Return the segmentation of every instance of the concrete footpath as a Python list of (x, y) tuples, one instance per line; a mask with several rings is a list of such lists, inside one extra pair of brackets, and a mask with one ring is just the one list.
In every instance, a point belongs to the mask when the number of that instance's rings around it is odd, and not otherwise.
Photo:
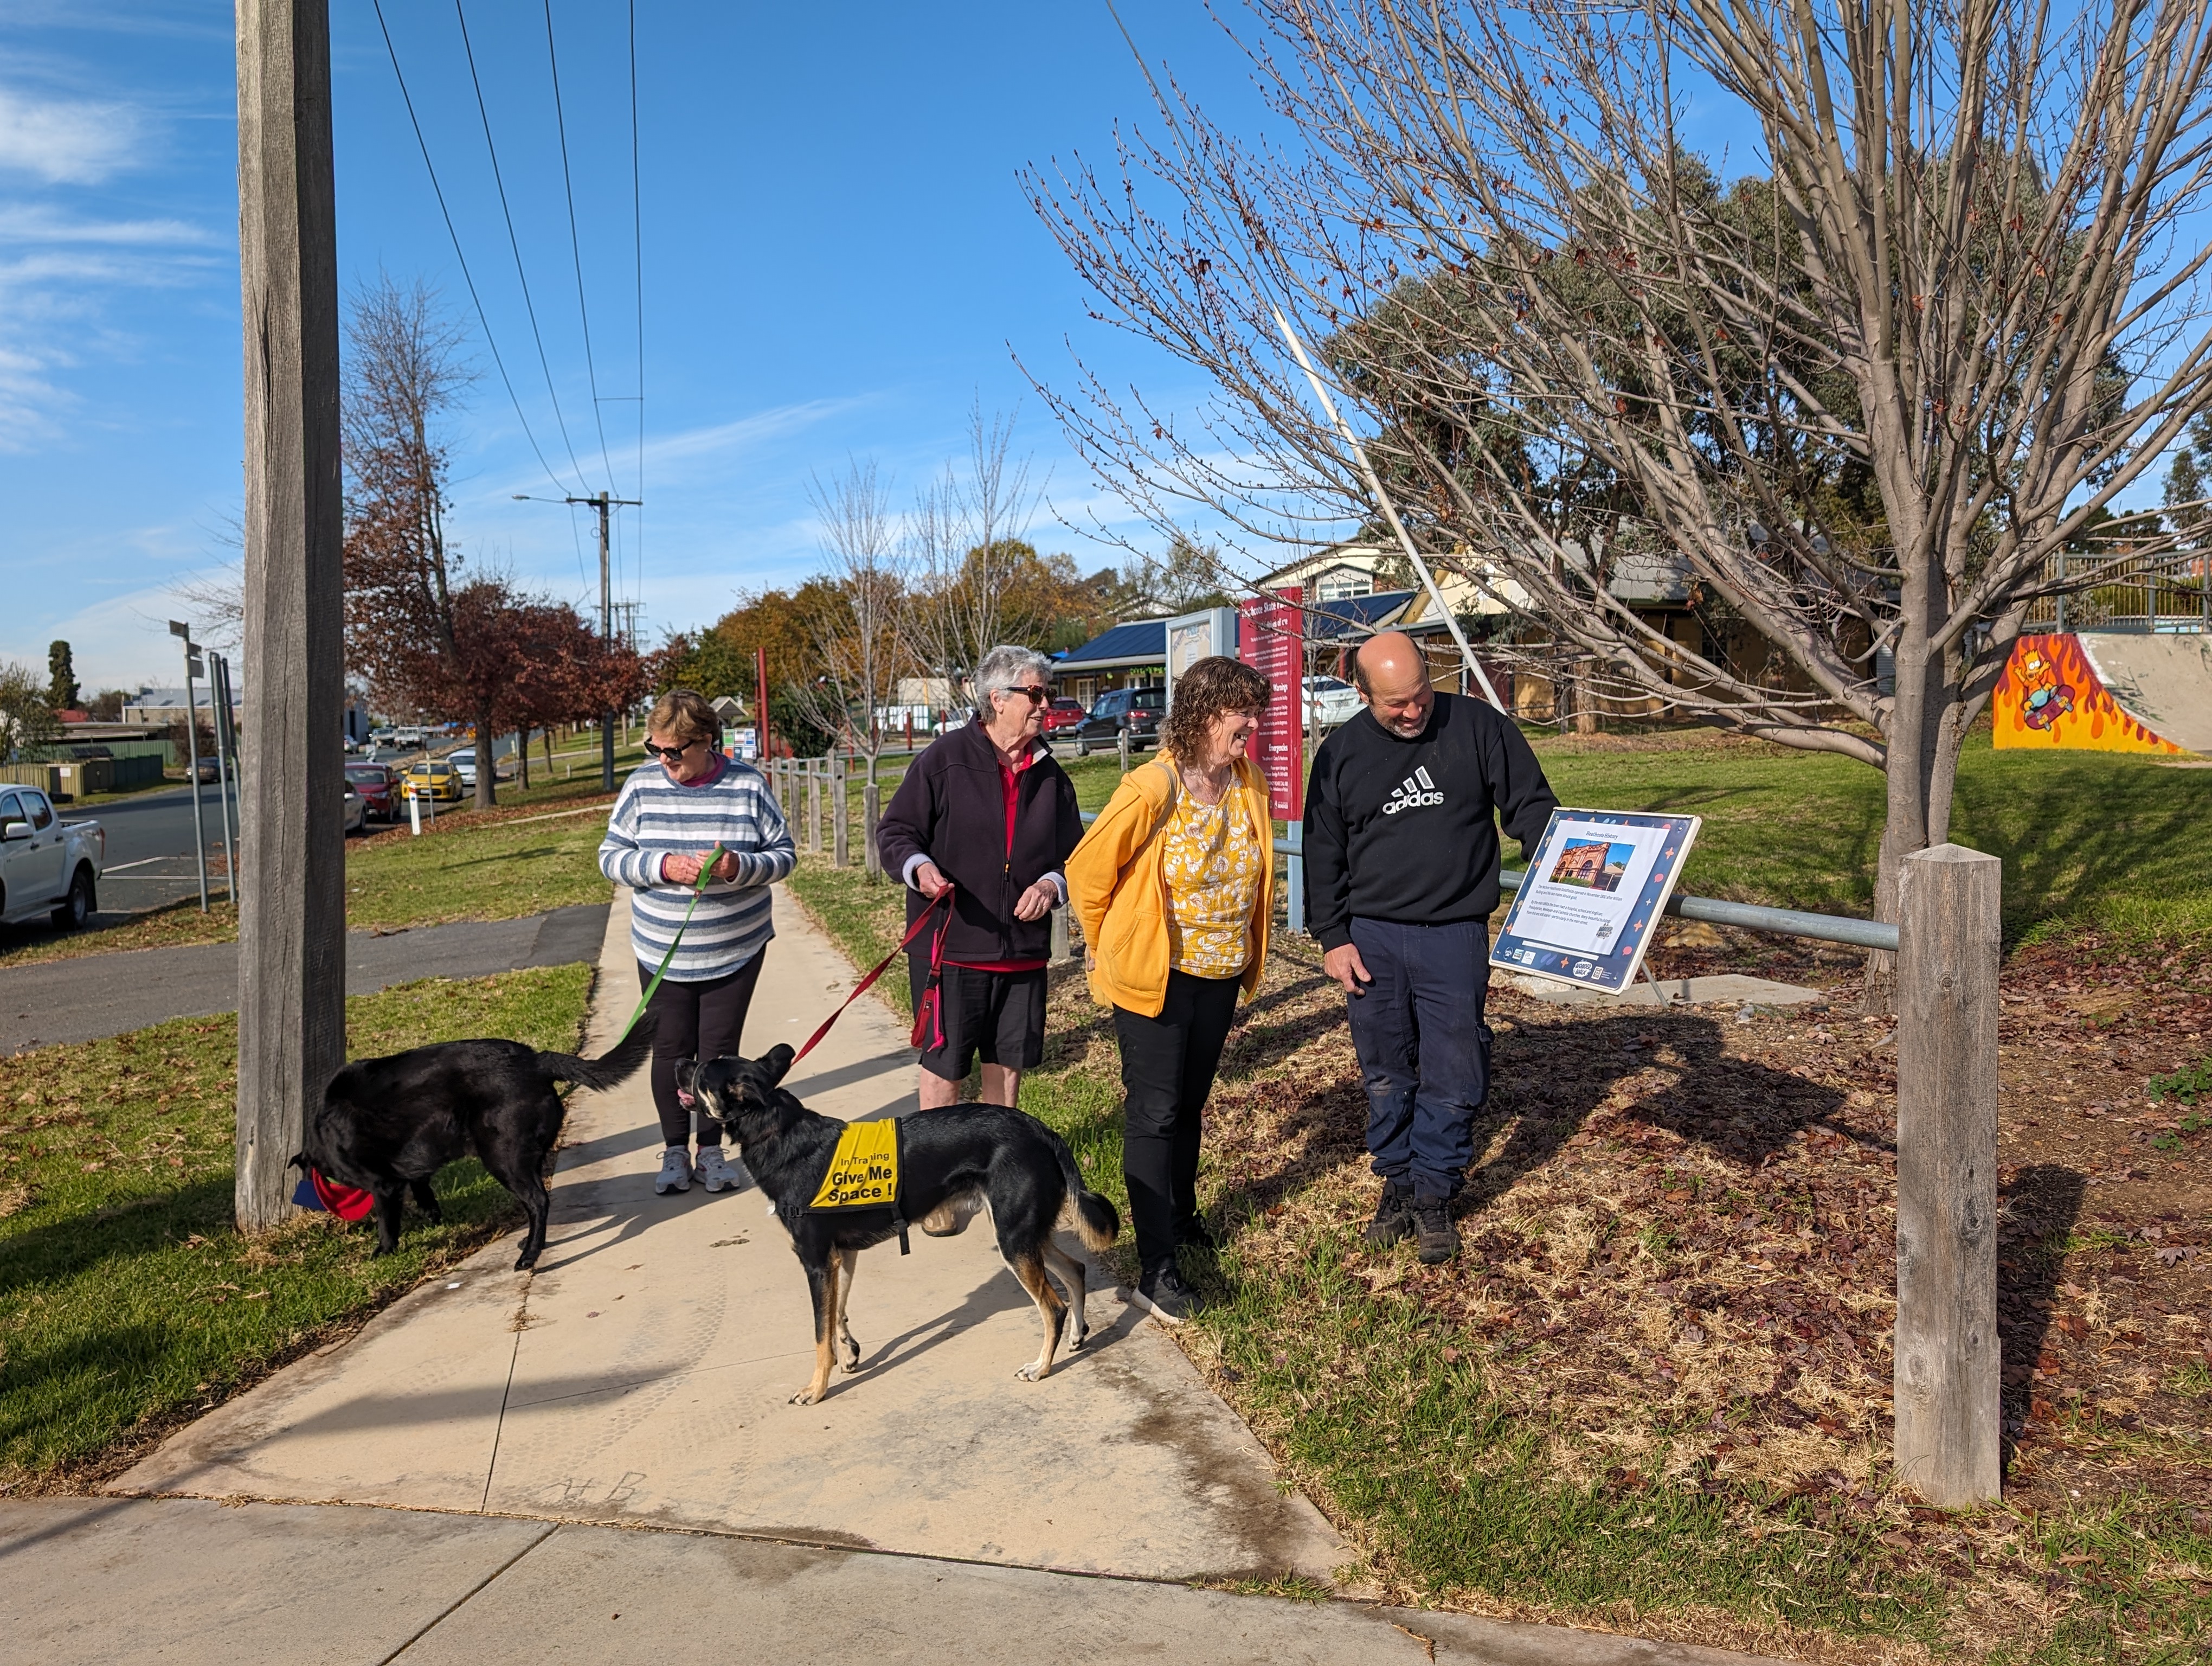
[[(355, 1337), (300, 1363), (182, 1431), (116, 1482), (112, 1497), (0, 1503), (0, 1657), (28, 1661), (505, 1661), (1306, 1662), (1721, 1663), (1742, 1658), (1589, 1633), (1193, 1588), (1297, 1580), (1328, 1588), (1355, 1557), (1160, 1329), (1106, 1289), (1091, 1298), (1092, 1342), (1036, 1384), (1013, 1376), (1037, 1347), (1035, 1309), (998, 1257), (987, 1219), (961, 1237), (866, 1254), (849, 1308), (865, 1362), (815, 1407), (787, 1403), (811, 1369), (811, 1313), (801, 1272), (758, 1193), (652, 1195), (659, 1138), (643, 1076), (614, 1093), (576, 1096), (556, 1177), (550, 1244), (534, 1276), (512, 1272), (513, 1236), (394, 1304)], [(851, 1119), (912, 1108), (913, 1053), (886, 1009), (859, 1002), (788, 1084), (813, 1107)], [(777, 930), (745, 1037), (748, 1053), (806, 1035), (852, 982), (852, 970), (781, 892)], [(624, 893), (608, 916), (591, 1047), (604, 1047), (635, 999)]]
[[(0, 1055), (40, 1047), (97, 1039), (179, 1018), (209, 1016), (237, 1009), (237, 944), (228, 941), (87, 956), (0, 970)], [(587, 903), (507, 921), (455, 922), (386, 933), (350, 932), (346, 939), (346, 992), (357, 995), (425, 976), (476, 977), (511, 970), (597, 960), (604, 937), (608, 906)]]
[(1175, 1662), (1179, 1666), (1757, 1666), (1740, 1654), (1364, 1603), (1294, 1602), (1159, 1584), (769, 1542), (743, 1537), (354, 1507), (68, 1499), (0, 1505), (0, 1659), (48, 1666), (123, 1666), (312, 1661), (332, 1666), (793, 1666), (793, 1663), (975, 1666)]

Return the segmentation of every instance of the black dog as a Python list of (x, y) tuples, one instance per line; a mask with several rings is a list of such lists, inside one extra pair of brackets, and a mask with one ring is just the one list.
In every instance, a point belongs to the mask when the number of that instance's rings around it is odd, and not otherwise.
[(442, 1218), (428, 1180), (441, 1167), (471, 1152), (523, 1206), (528, 1222), (516, 1270), (531, 1269), (544, 1245), (550, 1203), (544, 1174), (566, 1112), (556, 1081), (604, 1090), (623, 1083), (647, 1061), (652, 1047), (652, 1025), (644, 1022), (602, 1058), (587, 1060), (492, 1038), (435, 1044), (381, 1058), (357, 1060), (339, 1069), (308, 1120), (305, 1150), (291, 1160), (374, 1197), (380, 1256), (397, 1249), (405, 1196), (410, 1193), (434, 1223)]
[[(1085, 1310), (1086, 1268), (1055, 1245), (1051, 1234), (1065, 1213), (1083, 1243), (1095, 1253), (1109, 1249), (1119, 1231), (1119, 1217), (1111, 1202), (1085, 1188), (1068, 1146), (1042, 1122), (1006, 1106), (973, 1104), (924, 1110), (902, 1119), (900, 1211), (927, 1234), (957, 1235), (988, 1204), (1001, 1255), (1037, 1306), (1045, 1333), (1041, 1353), (1015, 1373), (1028, 1381), (1048, 1375), (1067, 1319), (1073, 1315), (1071, 1348), (1080, 1348), (1088, 1336)], [(724, 1056), (701, 1066), (685, 1061), (676, 1067), (679, 1087), (699, 1098), (738, 1141), (745, 1165), (771, 1199), (806, 1273), (814, 1304), (817, 1354), (813, 1377), (792, 1402), (809, 1405), (825, 1395), (834, 1355), (842, 1347), (846, 1372), (858, 1370), (861, 1352), (846, 1319), (846, 1304), (860, 1251), (895, 1236), (898, 1214), (888, 1207), (809, 1212), (845, 1123), (812, 1112), (779, 1085), (794, 1057), (789, 1046), (779, 1045), (757, 1061)], [(1048, 1267), (1068, 1292), (1064, 1304), (1047, 1275)]]

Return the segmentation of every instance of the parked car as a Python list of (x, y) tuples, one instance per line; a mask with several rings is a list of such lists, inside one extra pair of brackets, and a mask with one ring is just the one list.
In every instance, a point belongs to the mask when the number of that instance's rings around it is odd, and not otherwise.
[(354, 763), (344, 765), (344, 775), (362, 797), (365, 816), (387, 821), (395, 819), (399, 777), (397, 772), (381, 764), (372, 763)]
[[(447, 754), (446, 760), (459, 771), (464, 788), (474, 790), (477, 775), (477, 750), (473, 746), (458, 749)], [(502, 759), (495, 759), (495, 781), (509, 779), (513, 769)]]
[(97, 909), (96, 885), (104, 867), (106, 831), (97, 820), (61, 821), (47, 795), (34, 788), (0, 784), (0, 922), (20, 921), (44, 910), (58, 929), (81, 927)]
[(378, 748), (397, 745), (396, 732), (389, 728), (378, 728), (371, 731), (368, 739), (368, 745), (372, 753)]
[(422, 797), (435, 802), (459, 802), (464, 794), (459, 773), (447, 760), (429, 759), (411, 767), (405, 772), (404, 791), (410, 797)]
[(422, 747), (425, 741), (425, 733), (420, 727), (400, 727), (394, 730), (391, 738), (392, 743), (404, 749), (416, 749)]
[[(1357, 715), (1364, 705), (1355, 686), (1334, 677), (1315, 676), (1304, 678), (1305, 709), (1315, 726), (1324, 728), (1340, 726)], [(1302, 713), (1301, 722), (1308, 720)]]
[(1048, 738), (1079, 727), (1089, 715), (1079, 702), (1071, 697), (1054, 698), (1048, 704), (1043, 715), (1042, 732)]
[(365, 830), (367, 818), (365, 800), (351, 779), (343, 779), (343, 806), (342, 816), (342, 833), (347, 836)]
[(1116, 747), (1120, 733), (1127, 729), (1132, 751), (1157, 745), (1159, 723), (1166, 709), (1167, 694), (1164, 687), (1114, 690), (1100, 696), (1085, 720), (1074, 730), (1079, 755), (1088, 756), (1095, 749)]

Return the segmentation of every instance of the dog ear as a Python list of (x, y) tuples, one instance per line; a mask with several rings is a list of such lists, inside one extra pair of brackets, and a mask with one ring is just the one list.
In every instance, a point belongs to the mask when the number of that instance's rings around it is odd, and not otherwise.
[(795, 1060), (794, 1051), (788, 1044), (778, 1043), (758, 1061), (768, 1073), (770, 1085), (780, 1084)]

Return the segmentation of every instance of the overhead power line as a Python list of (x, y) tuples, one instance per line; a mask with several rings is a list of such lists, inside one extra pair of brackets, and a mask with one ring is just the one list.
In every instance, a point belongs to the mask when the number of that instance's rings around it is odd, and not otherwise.
[(550, 483), (565, 494), (570, 489), (551, 469), (529, 424), (504, 365), (479, 294), (474, 283), (413, 102), (380, 0), (371, 0), (409, 118), (459, 264), (494, 362), (526, 439)]
[[(635, 31), (636, 0), (628, 0), (628, 34), (632, 158), (633, 220), (636, 306), (637, 498), (644, 499), (645, 414), (644, 391), (644, 317), (642, 298), (641, 193), (640, 189), (639, 131)], [(641, 508), (635, 551), (641, 575), (643, 532)]]
[(580, 482), (586, 479), (566, 428), (530, 291), (516, 234), (498, 161), (486, 106), (466, 26), (463, 0), (455, 0), (456, 13), (491, 166), (528, 318), (556, 418), (566, 448)]
[(608, 450), (597, 380), (580, 258), (580, 240), (578, 229), (556, 46), (551, 0), (544, 0), (549, 59), (579, 306), (592, 408), (609, 490), (615, 487)]

